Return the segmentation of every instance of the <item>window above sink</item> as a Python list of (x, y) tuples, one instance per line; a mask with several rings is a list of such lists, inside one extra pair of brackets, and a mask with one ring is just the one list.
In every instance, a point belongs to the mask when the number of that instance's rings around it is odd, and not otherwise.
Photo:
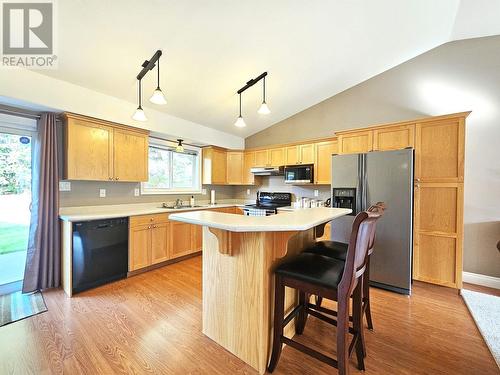
[(149, 162), (148, 181), (141, 183), (141, 194), (197, 194), (201, 193), (201, 149), (197, 147), (185, 145), (184, 152), (176, 152), (175, 149), (176, 144), (172, 142), (154, 139), (150, 139), (149, 154), (148, 152)]

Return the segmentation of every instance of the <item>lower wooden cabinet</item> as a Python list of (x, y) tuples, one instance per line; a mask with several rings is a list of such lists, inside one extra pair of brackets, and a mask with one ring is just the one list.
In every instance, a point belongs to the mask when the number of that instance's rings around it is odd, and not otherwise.
[(160, 263), (169, 259), (168, 247), (169, 227), (169, 223), (166, 222), (158, 224), (153, 224), (151, 230), (151, 264), (155, 264)]
[(130, 218), (129, 238), (129, 271), (135, 271), (156, 264), (190, 254), (202, 250), (202, 230), (200, 226), (179, 222), (169, 221), (166, 214), (162, 215), (145, 215), (135, 216)]
[(462, 288), (462, 249), (463, 227), (463, 183), (416, 183), (414, 191), (415, 213), (414, 228), (413, 279), (456, 288)]
[(151, 265), (151, 225), (138, 225), (138, 226), (130, 228), (129, 233), (129, 271), (134, 271)]
[(170, 221), (170, 247), (169, 254), (171, 259), (187, 255), (193, 252), (192, 229), (193, 225), (187, 223)]

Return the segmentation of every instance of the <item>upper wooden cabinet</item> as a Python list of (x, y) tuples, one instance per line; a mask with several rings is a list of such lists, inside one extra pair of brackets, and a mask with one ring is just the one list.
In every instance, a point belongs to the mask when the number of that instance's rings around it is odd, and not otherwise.
[(313, 164), (315, 161), (315, 143), (307, 143), (309, 144), (304, 144), (284, 147), (284, 151), (285, 159), (284, 164), (286, 165), (309, 164)]
[(255, 153), (255, 166), (258, 167), (265, 167), (269, 165), (269, 150), (265, 149), (263, 150), (256, 150)]
[(292, 145), (294, 146), (289, 146), (285, 147), (285, 165), (294, 165), (299, 164), (299, 146), (297, 145)]
[(285, 163), (285, 151), (283, 147), (279, 147), (281, 148), (273, 148), (269, 150), (269, 166), (277, 167), (278, 166), (283, 166)]
[(332, 154), (338, 154), (338, 144), (336, 140), (332, 140), (334, 141), (329, 141), (316, 143), (315, 147), (316, 151), (316, 166), (314, 171), (315, 179), (315, 184), (331, 184), (331, 164)]
[(260, 167), (281, 166), (285, 164), (285, 147), (279, 147), (277, 148), (273, 148), (253, 151), (255, 152), (255, 166)]
[(359, 130), (361, 131), (343, 132), (338, 132), (338, 140), (339, 154), (362, 153), (372, 151), (373, 147), (373, 130)]
[(227, 159), (226, 150), (215, 147), (204, 147), (202, 151), (202, 156), (203, 160), (202, 167), (202, 184), (227, 184)]
[(243, 180), (243, 165), (244, 153), (241, 151), (227, 151), (227, 184), (231, 185), (234, 184), (242, 184)]
[(114, 179), (120, 181), (148, 181), (148, 137), (143, 134), (130, 131), (126, 131), (119, 129), (115, 129), (113, 134), (114, 140), (113, 162), (114, 168)]
[(416, 124), (415, 161), (415, 176), (419, 182), (463, 182), (464, 178), (464, 163), (465, 121), (463, 117), (461, 118), (452, 118), (434, 122), (424, 122)]
[(410, 125), (393, 126), (378, 128), (373, 130), (373, 151), (379, 151), (394, 150), (403, 149), (409, 147), (414, 147), (415, 129), (415, 124), (408, 124)]
[(242, 183), (245, 185), (253, 185), (255, 182), (255, 178), (253, 174), (252, 172), (251, 174), (251, 168), (255, 167), (255, 152), (245, 152), (244, 154), (243, 171), (243, 179)]
[(65, 142), (65, 159), (64, 178), (72, 180), (92, 180), (99, 181), (106, 180), (139, 182), (148, 180), (148, 132), (138, 129), (126, 127), (100, 120), (73, 114), (66, 113)]

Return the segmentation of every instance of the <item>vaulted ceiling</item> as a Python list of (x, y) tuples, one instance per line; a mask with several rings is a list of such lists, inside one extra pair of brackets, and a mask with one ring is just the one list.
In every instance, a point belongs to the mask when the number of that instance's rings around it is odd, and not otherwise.
[[(390, 68), (451, 40), (500, 34), (500, 2), (488, 0), (338, 0), (334, 1), (308, 0), (239, 1), (229, 0), (204, 1), (124, 0), (75, 0), (57, 2), (58, 69), (41, 71), (40, 73), (130, 101), (132, 115), (137, 93), (135, 78), (144, 60), (149, 58), (157, 49), (163, 49), (161, 85), (169, 100), (167, 106), (155, 106), (147, 101), (156, 84), (155, 73), (145, 77), (143, 89), (145, 109), (152, 108), (223, 131), (246, 137)], [(266, 116), (256, 114), (262, 95), (261, 86), (257, 85), (243, 93), (243, 113), (247, 128), (236, 128), (234, 124), (238, 109), (237, 91), (245, 82), (267, 70), (267, 100), (272, 112)]]

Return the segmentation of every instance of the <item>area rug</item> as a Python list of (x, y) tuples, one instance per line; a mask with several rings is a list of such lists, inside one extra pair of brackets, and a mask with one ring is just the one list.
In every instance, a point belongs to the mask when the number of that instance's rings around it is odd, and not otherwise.
[(461, 292), (463, 298), (473, 318), (487, 345), (494, 357), (498, 366), (500, 367), (500, 297), (498, 297), (486, 294), (463, 289)]
[(29, 317), (47, 311), (47, 309), (42, 294), (39, 292), (23, 294), (19, 291), (13, 293), (0, 296), (0, 327)]

